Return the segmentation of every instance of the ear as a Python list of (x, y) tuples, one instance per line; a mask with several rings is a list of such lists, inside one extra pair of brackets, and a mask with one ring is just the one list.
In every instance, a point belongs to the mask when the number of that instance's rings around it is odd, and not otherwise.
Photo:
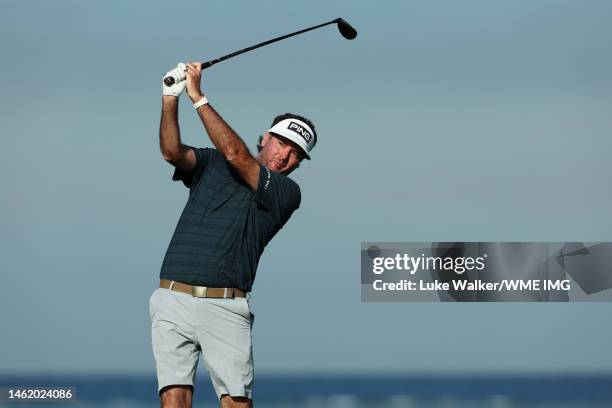
[(261, 147), (265, 146), (272, 137), (270, 134), (271, 133), (266, 132), (262, 137), (260, 144)]

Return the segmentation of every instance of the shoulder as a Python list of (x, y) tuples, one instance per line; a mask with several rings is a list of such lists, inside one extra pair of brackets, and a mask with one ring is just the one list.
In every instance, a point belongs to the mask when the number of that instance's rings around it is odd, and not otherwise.
[(211, 156), (219, 157), (223, 157), (221, 153), (215, 148), (207, 148), (209, 147), (201, 149)]
[(183, 145), (184, 148), (188, 149), (193, 150), (196, 156), (196, 159), (204, 163), (215, 157), (218, 153), (216, 149), (211, 148), (207, 148), (195, 147), (188, 145)]
[(301, 200), (301, 190), (298, 183), (291, 179), (291, 178), (284, 176), (286, 179), (288, 184), (288, 188), (295, 197), (297, 198), (298, 203), (298, 205)]
[(271, 175), (272, 184), (275, 184), (277, 192), (281, 194), (283, 201), (287, 202), (290, 207), (298, 208), (301, 201), (301, 190), (297, 182), (287, 176), (283, 175), (279, 173), (272, 172), (263, 166), (264, 171), (268, 171)]
[(211, 167), (215, 167), (220, 164), (224, 163), (224, 157), (217, 149), (213, 148), (205, 147), (207, 148), (199, 148), (197, 153), (201, 159), (203, 163), (205, 163)]
[(187, 145), (183, 145), (184, 148), (193, 151), (195, 163), (189, 170), (181, 169), (181, 167), (176, 165), (172, 180), (176, 181), (181, 180), (185, 186), (191, 189), (193, 186), (197, 185), (205, 169), (215, 164), (218, 153), (216, 149), (208, 148), (198, 148)]
[(299, 185), (287, 176), (274, 172), (260, 164), (260, 174), (258, 186), (255, 196), (256, 200), (268, 208), (279, 208), (292, 211), (299, 207), (301, 200), (301, 193)]
[(213, 148), (205, 147), (207, 148), (200, 148), (198, 149), (201, 153), (203, 155), (210, 159), (213, 158), (224, 158), (221, 154), (217, 149)]
[(300, 188), (298, 184), (293, 180), (287, 176), (279, 173), (274, 172), (270, 170), (266, 167), (260, 164), (260, 173), (264, 176), (261, 178), (266, 181), (268, 185), (263, 188), (270, 188), (272, 183), (276, 184), (280, 188), (284, 190), (290, 190), (294, 192), (300, 193)]

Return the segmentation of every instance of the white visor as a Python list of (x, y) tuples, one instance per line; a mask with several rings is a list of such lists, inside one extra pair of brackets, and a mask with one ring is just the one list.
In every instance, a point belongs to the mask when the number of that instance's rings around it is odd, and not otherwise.
[(312, 129), (304, 122), (300, 120), (292, 118), (288, 118), (281, 121), (268, 130), (268, 132), (287, 138), (297, 144), (303, 151), (307, 159), (310, 159), (309, 153), (313, 147), (316, 141), (316, 136)]

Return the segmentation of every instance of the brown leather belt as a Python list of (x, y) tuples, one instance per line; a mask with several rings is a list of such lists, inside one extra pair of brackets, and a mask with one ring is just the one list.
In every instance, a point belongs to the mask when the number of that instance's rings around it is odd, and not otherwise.
[(202, 286), (194, 286), (174, 281), (164, 279), (160, 279), (160, 288), (163, 288), (181, 292), (197, 297), (216, 298), (232, 298), (237, 297), (244, 298), (246, 293), (236, 288), (214, 288)]

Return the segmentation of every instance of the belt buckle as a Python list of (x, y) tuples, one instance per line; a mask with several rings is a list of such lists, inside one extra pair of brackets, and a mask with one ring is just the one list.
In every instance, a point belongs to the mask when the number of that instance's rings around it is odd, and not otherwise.
[(207, 297), (207, 289), (209, 288), (202, 286), (192, 286), (192, 296), (197, 297)]

